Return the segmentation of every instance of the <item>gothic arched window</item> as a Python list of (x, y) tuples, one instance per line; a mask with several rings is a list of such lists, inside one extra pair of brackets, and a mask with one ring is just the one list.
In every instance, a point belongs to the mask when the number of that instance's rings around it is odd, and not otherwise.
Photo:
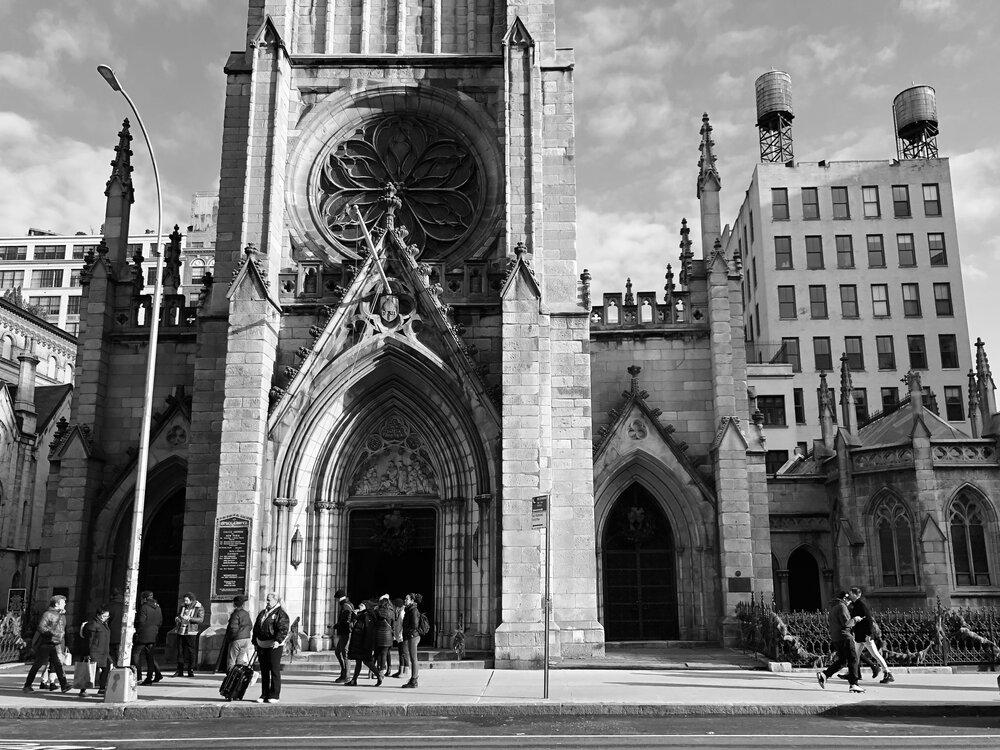
[(992, 518), (985, 499), (968, 489), (962, 489), (952, 503), (949, 510), (949, 519), (956, 585), (961, 586), (987, 586), (991, 585), (986, 539), (987, 525)]
[(876, 533), (882, 585), (887, 587), (916, 586), (916, 573), (913, 529), (908, 512), (900, 499), (892, 495), (887, 495), (877, 505), (873, 514), (873, 525)]

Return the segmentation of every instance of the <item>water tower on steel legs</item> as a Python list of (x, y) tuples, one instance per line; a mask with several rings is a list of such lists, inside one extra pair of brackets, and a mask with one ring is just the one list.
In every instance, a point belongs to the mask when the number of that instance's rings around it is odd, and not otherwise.
[(757, 121), (759, 131), (760, 157), (762, 162), (788, 163), (794, 160), (791, 123), (794, 117), (792, 104), (790, 75), (784, 72), (772, 70), (758, 77), (755, 82)]
[(898, 159), (925, 159), (938, 158), (937, 136), (939, 131), (935, 88), (925, 85), (911, 87), (899, 93), (893, 101), (893, 112), (897, 149)]

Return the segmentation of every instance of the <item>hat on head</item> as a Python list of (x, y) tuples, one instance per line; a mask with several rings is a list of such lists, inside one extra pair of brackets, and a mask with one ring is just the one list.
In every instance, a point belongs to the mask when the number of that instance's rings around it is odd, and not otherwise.
[(384, 594), (380, 597), (379, 601), (385, 600), (388, 601), (390, 600), (390, 596), (388, 594)]
[(247, 601), (247, 597), (240, 595), (238, 595), (233, 598), (233, 605), (239, 607), (244, 605)]
[(337, 589), (335, 593), (335, 598), (338, 599), (342, 598), (342, 597), (346, 596), (346, 592), (342, 589)]

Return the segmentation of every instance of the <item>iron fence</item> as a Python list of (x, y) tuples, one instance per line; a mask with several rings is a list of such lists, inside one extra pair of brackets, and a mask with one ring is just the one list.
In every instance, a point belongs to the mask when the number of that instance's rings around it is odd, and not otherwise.
[(8, 612), (0, 619), (0, 663), (9, 663), (22, 660), (27, 645), (22, 636), (22, 617), (20, 613)]
[[(890, 666), (979, 664), (996, 667), (1000, 662), (1000, 610), (992, 607), (978, 609), (944, 608), (938, 603), (934, 608), (901, 610), (882, 610), (875, 617), (883, 642), (882, 654)], [(832, 659), (833, 654), (829, 634), (827, 614), (823, 612), (779, 612), (762, 597), (737, 605), (742, 649), (762, 654), (775, 661), (784, 661), (800, 667), (818, 667)]]

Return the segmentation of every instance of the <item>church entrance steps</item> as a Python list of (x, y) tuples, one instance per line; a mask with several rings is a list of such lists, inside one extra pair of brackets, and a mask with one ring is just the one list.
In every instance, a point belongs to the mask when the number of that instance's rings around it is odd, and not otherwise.
[(601, 658), (563, 659), (550, 663), (556, 669), (691, 670), (754, 670), (763, 668), (761, 663), (748, 654), (721, 646), (717, 642), (705, 641), (671, 641), (606, 642), (605, 647), (605, 656)]
[[(493, 653), (489, 651), (466, 651), (466, 658), (459, 660), (452, 649), (418, 649), (419, 669), (492, 669), (494, 665)], [(333, 651), (320, 651), (316, 652), (300, 652), (294, 657), (294, 661), (283, 662), (282, 671), (286, 673), (307, 672), (328, 672), (339, 673), (339, 665)], [(395, 671), (397, 662), (397, 653), (392, 651), (393, 671)]]

